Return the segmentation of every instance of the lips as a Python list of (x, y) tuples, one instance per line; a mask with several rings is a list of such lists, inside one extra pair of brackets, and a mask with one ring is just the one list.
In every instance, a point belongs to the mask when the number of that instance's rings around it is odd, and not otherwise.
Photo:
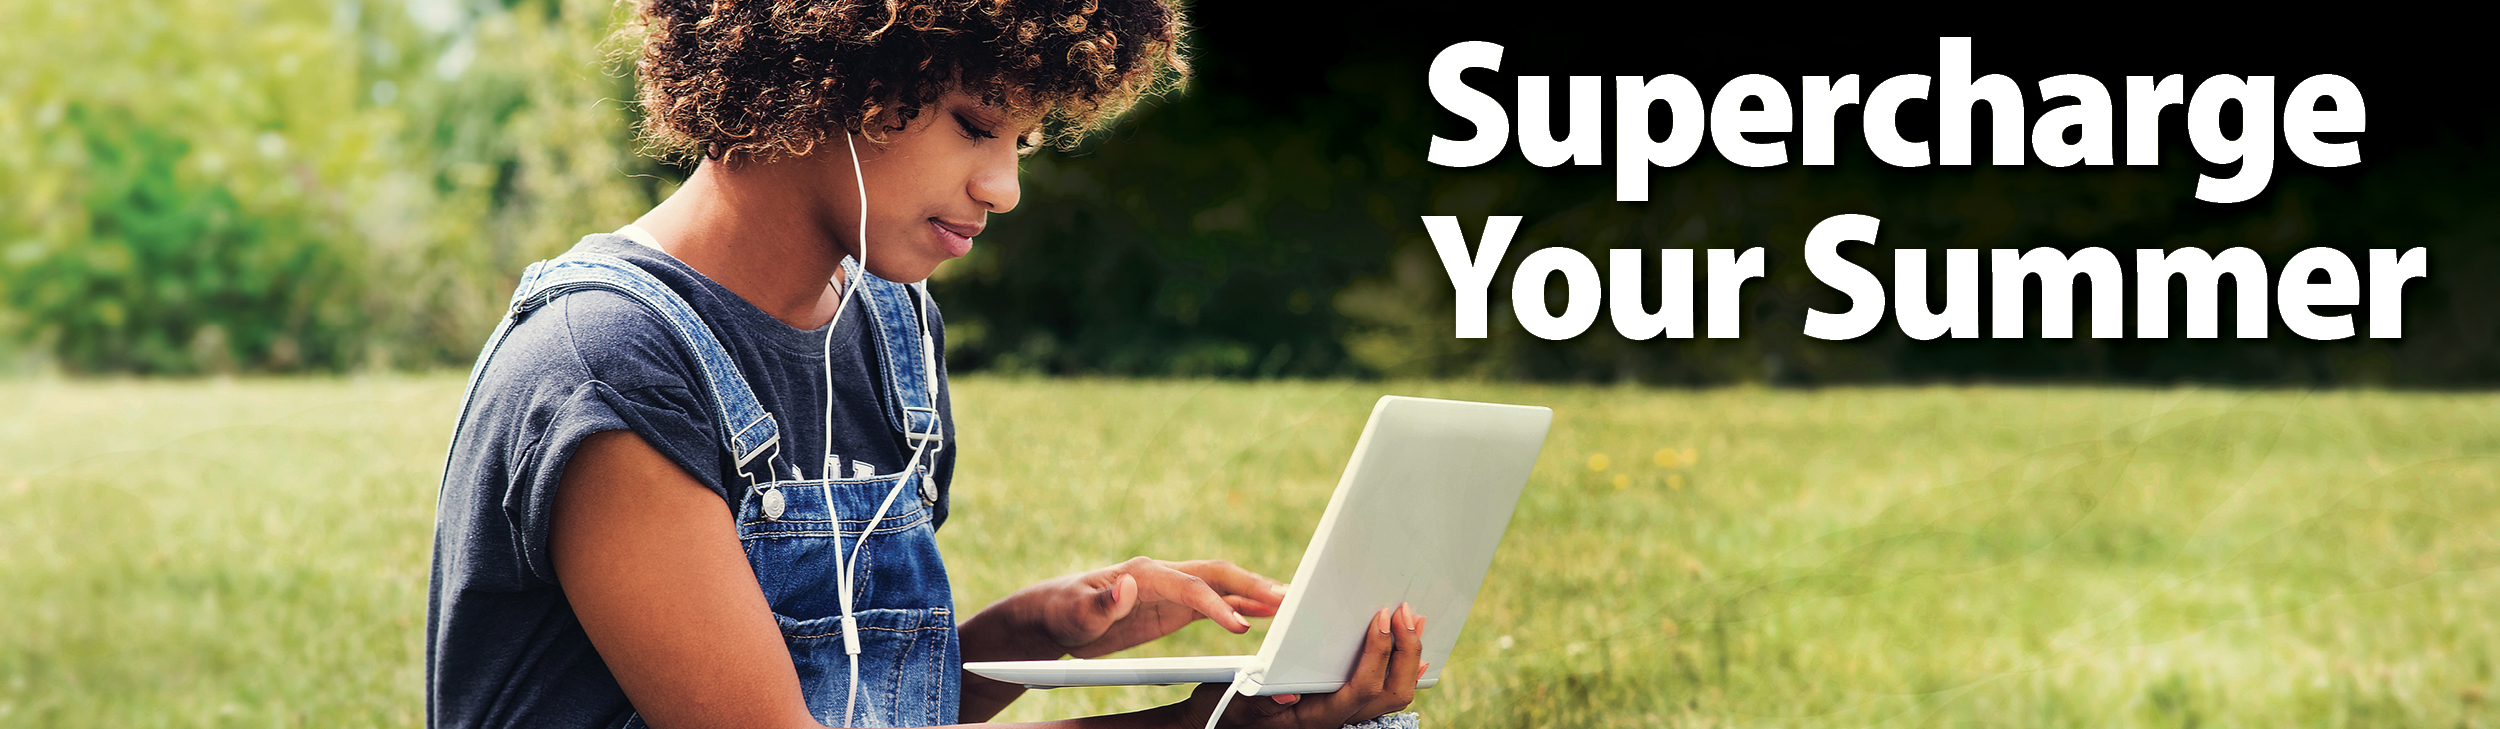
[(932, 229), (947, 249), (951, 257), (961, 257), (969, 252), (973, 244), (973, 238), (979, 234), (984, 226), (977, 223), (973, 224), (953, 223), (932, 218), (928, 220)]

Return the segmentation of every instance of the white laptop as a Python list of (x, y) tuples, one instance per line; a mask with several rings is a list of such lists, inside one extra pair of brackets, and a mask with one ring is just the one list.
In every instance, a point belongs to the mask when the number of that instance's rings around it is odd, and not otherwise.
[(1553, 415), (1548, 408), (1389, 396), (1378, 400), (1258, 654), (1245, 655), (967, 663), (965, 669), (982, 676), (1036, 688), (1183, 683), (1236, 683), (1245, 695), (1329, 693), (1341, 688), (1355, 663), (1372, 615), (1403, 602), (1428, 619), (1422, 660), (1432, 665), (1417, 682), (1420, 689), (1435, 685), (1458, 638), (1549, 429)]

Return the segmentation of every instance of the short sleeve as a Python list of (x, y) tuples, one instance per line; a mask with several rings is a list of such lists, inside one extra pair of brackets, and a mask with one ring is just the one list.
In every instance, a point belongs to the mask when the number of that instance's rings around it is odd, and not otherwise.
[(507, 473), (474, 485), (499, 508), (489, 519), (502, 523), (511, 553), (507, 564), (525, 565), (526, 574), (512, 576), (527, 583), (552, 584), (556, 581), (548, 546), (553, 501), (568, 462), (583, 440), (598, 432), (629, 430), (725, 501), (730, 498), (722, 482), (722, 457), (710, 404), (699, 398), (695, 367), (658, 316), (626, 297), (603, 290), (569, 294), (516, 323), (482, 380), (478, 405), (504, 411), (480, 414), (482, 419), (500, 419), (511, 431), (505, 445)]

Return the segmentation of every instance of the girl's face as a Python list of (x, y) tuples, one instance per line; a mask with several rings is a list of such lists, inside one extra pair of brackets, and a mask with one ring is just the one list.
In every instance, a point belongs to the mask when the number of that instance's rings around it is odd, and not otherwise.
[(900, 131), (886, 133), (883, 144), (852, 134), (859, 165), (856, 179), (848, 152), (836, 145), (821, 145), (805, 159), (810, 177), (822, 180), (818, 219), (854, 257), (859, 253), (859, 179), (866, 187), (868, 266), (876, 276), (901, 283), (925, 280), (940, 263), (967, 254), (985, 226), (987, 214), (1010, 212), (1018, 202), (1019, 151), (1040, 120), (1010, 117), (957, 90), (923, 110)]

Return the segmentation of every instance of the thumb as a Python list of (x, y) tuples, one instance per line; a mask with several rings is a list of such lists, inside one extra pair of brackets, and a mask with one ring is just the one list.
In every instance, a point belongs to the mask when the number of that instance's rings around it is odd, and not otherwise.
[(1102, 623), (1106, 625), (1116, 622), (1126, 617), (1134, 608), (1138, 600), (1138, 588), (1136, 580), (1132, 575), (1122, 574), (1112, 583), (1095, 596), (1095, 612), (1102, 617)]

